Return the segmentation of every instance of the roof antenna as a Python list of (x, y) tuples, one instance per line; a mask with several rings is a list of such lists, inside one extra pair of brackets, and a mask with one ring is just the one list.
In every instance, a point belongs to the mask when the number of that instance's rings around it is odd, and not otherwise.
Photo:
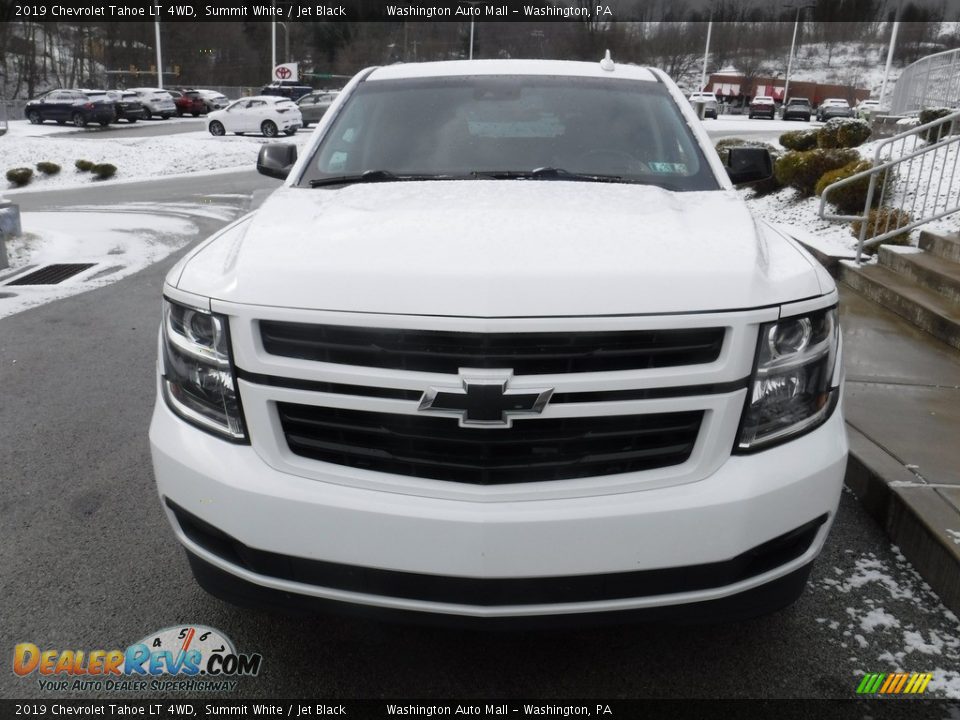
[(615, 65), (611, 57), (610, 49), (607, 49), (604, 57), (600, 64), (601, 69), (605, 71), (614, 71)]

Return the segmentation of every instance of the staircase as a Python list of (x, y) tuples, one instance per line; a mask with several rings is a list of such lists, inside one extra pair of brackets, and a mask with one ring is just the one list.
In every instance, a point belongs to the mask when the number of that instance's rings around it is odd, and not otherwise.
[(955, 348), (960, 349), (960, 234), (923, 231), (920, 236), (918, 248), (883, 245), (879, 247), (878, 264), (858, 266), (855, 262), (841, 261), (838, 278), (861, 294), (901, 316)]

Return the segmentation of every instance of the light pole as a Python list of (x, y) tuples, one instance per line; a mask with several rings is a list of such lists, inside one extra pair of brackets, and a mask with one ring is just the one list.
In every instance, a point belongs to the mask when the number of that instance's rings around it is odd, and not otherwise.
[(707, 35), (704, 56), (700, 87), (699, 89), (701, 92), (705, 91), (707, 67), (711, 36), (712, 28), (712, 18), (708, 23)]
[(810, 4), (806, 5), (798, 5), (796, 8), (796, 14), (792, 40), (786, 75), (783, 99), (784, 104), (788, 100), (789, 84), (795, 45), (799, 22), (799, 17), (802, 10), (815, 7), (815, 5)]
[(879, 99), (879, 106), (883, 107), (892, 60), (900, 23), (899, 19), (902, 8), (902, 0), (901, 0), (896, 11), (889, 45), (884, 74)]
[(161, 38), (160, 31), (159, 8), (159, 4), (157, 4), (157, 19), (155, 22), (155, 34), (156, 54), (157, 76), (157, 88), (163, 88), (162, 65)]
[(272, 0), (273, 13), (272, 17), (273, 19), (271, 23), (271, 61), (270, 81), (274, 82), (274, 72), (277, 64), (276, 49), (276, 19), (275, 21), (276, 0)]
[[(473, 13), (471, 12), (470, 30), (469, 51), (469, 59), (473, 60), (474, 40), (474, 36), (475, 22)], [(472, 6), (471, 11), (476, 10), (478, 4), (484, 0), (465, 0)]]

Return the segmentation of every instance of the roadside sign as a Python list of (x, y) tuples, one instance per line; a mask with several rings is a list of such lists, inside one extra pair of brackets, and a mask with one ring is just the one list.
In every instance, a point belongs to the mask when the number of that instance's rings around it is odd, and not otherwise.
[(277, 65), (274, 69), (273, 76), (273, 81), (296, 80), (299, 78), (298, 69), (298, 63), (286, 63)]

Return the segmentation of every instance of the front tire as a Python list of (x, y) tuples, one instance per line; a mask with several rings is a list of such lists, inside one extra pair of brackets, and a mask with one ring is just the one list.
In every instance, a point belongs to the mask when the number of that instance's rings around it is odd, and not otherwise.
[(210, 134), (217, 137), (221, 137), (225, 135), (225, 129), (222, 123), (218, 121), (212, 121), (208, 127)]
[(262, 123), (261, 127), (261, 131), (264, 137), (271, 138), (277, 137), (278, 133), (278, 129), (276, 124), (273, 121), (267, 120)]
[(129, 117), (131, 118), (127, 118), (128, 123), (135, 123), (137, 122), (137, 118), (133, 117)]
[(172, 116), (169, 114), (161, 114), (161, 118), (164, 120), (166, 120), (170, 118)]
[(110, 121), (100, 120), (102, 121), (98, 121), (98, 124), (102, 127), (107, 127), (110, 123)]
[(43, 119), (39, 112), (35, 110), (31, 110), (27, 115), (28, 121), (32, 124), (42, 124)]
[(86, 127), (87, 121), (85, 117), (80, 113), (73, 113), (72, 120), (73, 124), (77, 127)]

